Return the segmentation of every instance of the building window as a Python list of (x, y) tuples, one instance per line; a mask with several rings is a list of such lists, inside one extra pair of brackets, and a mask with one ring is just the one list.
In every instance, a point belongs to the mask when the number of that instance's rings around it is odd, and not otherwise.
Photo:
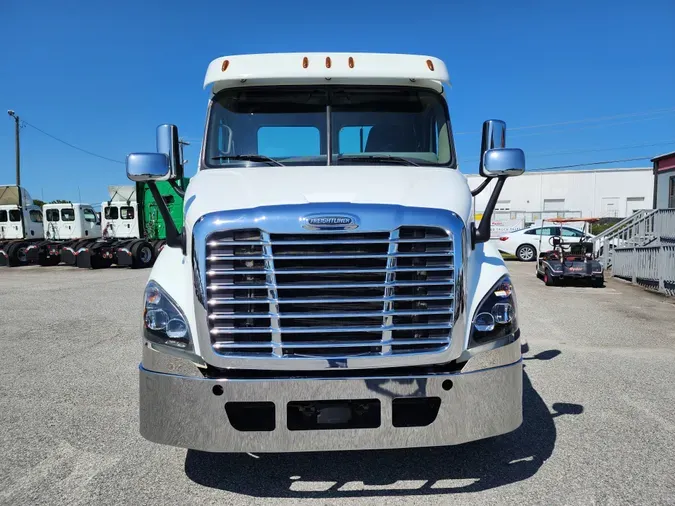
[(668, 207), (671, 208), (675, 208), (675, 176), (671, 176), (669, 180), (669, 200)]

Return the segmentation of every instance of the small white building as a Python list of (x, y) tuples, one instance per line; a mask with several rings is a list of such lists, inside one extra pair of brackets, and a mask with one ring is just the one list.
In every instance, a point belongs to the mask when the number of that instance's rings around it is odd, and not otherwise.
[[(654, 181), (653, 170), (650, 166), (643, 168), (605, 169), (566, 171), (527, 172), (521, 176), (507, 179), (501, 194), (493, 217), (499, 220), (524, 219), (527, 224), (546, 217), (625, 217), (640, 209), (651, 209), (653, 204)], [(479, 216), (484, 210), (492, 188), (495, 183), (491, 182), (488, 188), (474, 199), (475, 212)], [(469, 184), (472, 189), (478, 186), (483, 180), (479, 175), (467, 175)]]

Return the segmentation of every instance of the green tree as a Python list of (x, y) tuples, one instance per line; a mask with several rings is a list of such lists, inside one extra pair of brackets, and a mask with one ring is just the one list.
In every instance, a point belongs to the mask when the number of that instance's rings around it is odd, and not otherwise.
[(33, 203), (41, 208), (42, 208), (45, 203), (45, 202), (39, 199), (33, 199)]

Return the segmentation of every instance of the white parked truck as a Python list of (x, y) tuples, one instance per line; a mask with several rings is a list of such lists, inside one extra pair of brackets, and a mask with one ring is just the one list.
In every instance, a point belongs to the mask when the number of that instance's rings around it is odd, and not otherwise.
[[(110, 199), (101, 204), (102, 238), (94, 243), (85, 244), (76, 249), (77, 265), (84, 268), (99, 268), (108, 267), (114, 264), (136, 268), (150, 267), (166, 243), (164, 219), (159, 215), (155, 198), (143, 182), (132, 186), (109, 186)], [(182, 224), (182, 187), (186, 185), (185, 179), (178, 184), (174, 182), (159, 184), (159, 198), (172, 210), (171, 215)]]
[[(382, 54), (309, 53), (246, 55), (217, 58), (208, 67), (204, 86), (212, 86), (198, 170), (185, 192), (185, 227), (168, 227), (167, 244), (151, 270), (144, 297), (140, 375), (140, 432), (153, 442), (213, 452), (274, 452), (389, 448), (453, 445), (514, 431), (522, 423), (522, 364), (515, 292), (504, 261), (489, 240), (491, 215), (506, 178), (523, 173), (525, 162), (522, 150), (505, 148), (505, 123), (493, 119), (484, 123), (480, 173), (497, 181), (480, 224), (473, 223), (472, 192), (458, 169), (444, 85), (450, 80), (444, 62), (429, 56)], [(128, 177), (150, 184), (182, 177), (176, 126), (159, 126), (156, 153), (137, 153), (127, 156)]]
[(23, 188), (13, 185), (0, 186), (0, 266), (18, 266), (28, 264), (27, 248), (32, 244), (43, 239), (44, 233), (42, 212), (39, 206), (35, 205), (29, 193)]
[(95, 242), (101, 235), (101, 226), (97, 216), (92, 206), (88, 204), (78, 203), (52, 203), (43, 205), (44, 240), (31, 243), (26, 249), (28, 262), (48, 266), (53, 266), (63, 262), (72, 266), (77, 262), (73, 251), (86, 244)]

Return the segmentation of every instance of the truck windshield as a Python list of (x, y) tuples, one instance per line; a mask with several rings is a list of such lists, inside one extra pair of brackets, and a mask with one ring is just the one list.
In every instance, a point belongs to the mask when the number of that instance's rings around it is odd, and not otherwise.
[(213, 98), (206, 137), (204, 166), (210, 168), (252, 166), (307, 165), (328, 164), (327, 152), (331, 152), (330, 164), (376, 164), (441, 166), (454, 167), (454, 151), (451, 140), (449, 118), (445, 102), (439, 93), (427, 89), (406, 87), (356, 86), (285, 86), (230, 89), (222, 91)]

